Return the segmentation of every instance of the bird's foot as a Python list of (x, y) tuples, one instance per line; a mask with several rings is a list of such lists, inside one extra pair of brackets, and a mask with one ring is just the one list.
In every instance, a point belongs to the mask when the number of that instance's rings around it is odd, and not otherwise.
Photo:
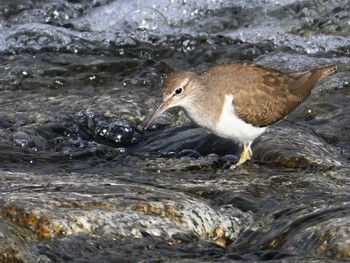
[(237, 162), (236, 166), (239, 166), (246, 162), (246, 161), (251, 159), (251, 156), (250, 151), (246, 150), (244, 151), (243, 151), (238, 162)]
[(240, 158), (238, 162), (230, 168), (235, 168), (241, 165), (246, 162), (246, 161), (251, 159), (252, 155), (252, 151), (250, 145), (252, 144), (250, 143), (246, 143), (242, 146), (244, 146), (244, 148), (240, 156)]

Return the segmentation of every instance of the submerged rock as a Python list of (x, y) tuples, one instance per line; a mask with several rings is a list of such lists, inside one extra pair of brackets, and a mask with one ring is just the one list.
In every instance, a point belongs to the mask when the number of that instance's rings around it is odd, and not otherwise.
[(340, 149), (328, 143), (324, 140), (308, 129), (295, 125), (282, 123), (273, 127), (259, 138), (255, 141), (253, 148), (254, 159), (258, 162), (268, 165), (281, 165), (287, 167), (296, 167), (300, 168), (311, 167), (328, 168), (346, 165), (347, 162)]

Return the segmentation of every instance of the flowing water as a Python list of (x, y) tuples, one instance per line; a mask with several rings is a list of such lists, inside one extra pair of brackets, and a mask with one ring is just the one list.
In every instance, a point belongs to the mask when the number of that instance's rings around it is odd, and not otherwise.
[[(316, 1), (270, 0), (248, 1), (210, 0), (206, 1), (176, 0), (167, 1), (109, 0), (58, 0), (16, 1), (0, 2), (0, 216), (0, 262), (233, 262), (237, 261), (332, 262), (350, 259), (350, 6), (348, 0)], [(142, 131), (143, 124), (161, 101), (161, 85), (165, 77), (174, 71), (189, 70), (200, 73), (212, 65), (231, 62), (252, 62), (285, 71), (303, 71), (322, 65), (336, 63), (339, 71), (321, 80), (308, 100), (284, 120), (274, 125), (253, 144), (254, 160), (232, 170), (242, 146), (217, 137), (191, 123), (182, 111), (176, 109), (163, 114), (148, 131)]]

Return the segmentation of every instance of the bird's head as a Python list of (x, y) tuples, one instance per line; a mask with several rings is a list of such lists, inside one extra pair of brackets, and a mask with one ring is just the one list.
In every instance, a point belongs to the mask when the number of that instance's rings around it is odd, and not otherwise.
[(188, 72), (180, 72), (172, 75), (166, 80), (163, 86), (163, 102), (157, 109), (153, 114), (146, 124), (144, 129), (147, 129), (153, 122), (157, 118), (164, 112), (169, 109), (178, 106), (188, 110), (193, 102), (194, 97), (196, 96), (197, 92), (196, 92), (200, 86), (200, 81), (199, 76), (194, 73)]

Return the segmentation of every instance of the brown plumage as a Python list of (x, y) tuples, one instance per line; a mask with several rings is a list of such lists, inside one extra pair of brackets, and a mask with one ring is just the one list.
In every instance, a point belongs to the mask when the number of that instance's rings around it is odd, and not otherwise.
[(336, 65), (330, 65), (299, 73), (284, 73), (277, 70), (261, 66), (249, 64), (228, 64), (215, 66), (201, 75), (189, 72), (182, 72), (176, 73), (169, 77), (164, 84), (163, 93), (163, 102), (155, 112), (145, 126), (147, 128), (161, 113), (170, 108), (178, 106), (183, 108), (192, 120), (199, 125), (208, 129), (219, 136), (243, 143), (244, 149), (238, 164), (244, 163), (252, 154), (250, 147), (253, 140), (265, 132), (267, 126), (283, 119), (310, 96), (312, 89), (320, 79), (336, 70)]
[(251, 64), (228, 64), (216, 66), (210, 69), (201, 76), (206, 86), (211, 87), (214, 92), (232, 93), (234, 97), (233, 101), (236, 114), (246, 122), (258, 127), (264, 127), (279, 121), (284, 118), (309, 97), (313, 88), (318, 80), (336, 70), (336, 65), (330, 65), (299, 73), (284, 73), (273, 69)]

